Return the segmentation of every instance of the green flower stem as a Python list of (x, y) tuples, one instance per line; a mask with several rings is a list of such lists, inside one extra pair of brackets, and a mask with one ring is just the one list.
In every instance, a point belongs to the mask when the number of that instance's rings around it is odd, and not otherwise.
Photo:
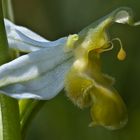
[[(6, 18), (13, 22), (14, 24), (14, 16), (13, 11), (12, 4), (11, 0), (2, 0), (3, 6), (3, 12), (4, 18)], [(19, 51), (14, 51), (16, 50), (12, 51), (14, 50), (10, 50), (10, 55), (12, 59), (14, 59), (18, 57), (19, 55)]]
[(28, 100), (24, 99), (26, 100), (21, 100), (19, 101), (20, 113), (21, 130), (23, 140), (25, 138), (27, 130), (28, 130), (28, 128), (30, 125), (33, 119), (36, 115), (38, 112), (42, 107), (45, 103), (47, 101), (30, 100), (32, 99)]
[(12, 4), (11, 0), (2, 0), (3, 4), (3, 13), (5, 18), (7, 18), (13, 22), (14, 22), (14, 16), (13, 11)]
[[(18, 101), (16, 100), (1, 94), (0, 95), (0, 140), (19, 140), (21, 139), (20, 132), (20, 127), (19, 114)], [(3, 17), (2, 4), (2, 0), (0, 0), (0, 65), (5, 63), (9, 61), (10, 59), (8, 47), (8, 43), (7, 41), (5, 29), (4, 24)]]
[(9, 60), (10, 60), (8, 48), (8, 44), (5, 30), (3, 18), (2, 7), (2, 2), (0, 2), (0, 64), (2, 64), (8, 61)]
[(20, 129), (19, 116), (18, 105), (17, 100), (11, 98), (4, 95), (0, 95), (0, 119), (1, 117), (0, 122), (0, 140), (20, 140), (21, 138), (20, 133)]

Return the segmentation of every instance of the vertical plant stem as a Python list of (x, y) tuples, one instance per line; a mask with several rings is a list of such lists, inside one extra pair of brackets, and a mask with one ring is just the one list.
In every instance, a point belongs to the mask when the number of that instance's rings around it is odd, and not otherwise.
[(0, 65), (6, 62), (10, 59), (9, 55), (8, 46), (7, 39), (5, 31), (4, 23), (3, 18), (2, 4), (1, 0), (0, 1)]
[(0, 122), (1, 120), (0, 125), (0, 140), (19, 140), (21, 139), (20, 130), (20, 124), (19, 117), (18, 104), (16, 100), (11, 98), (4, 95), (0, 95), (0, 119), (1, 117)]
[(13, 22), (14, 22), (14, 16), (13, 11), (12, 4), (11, 0), (2, 0), (3, 4), (3, 13), (5, 18), (7, 18)]
[[(0, 140), (19, 140), (21, 139), (20, 132), (20, 127), (19, 114), (18, 101), (14, 99), (1, 94), (0, 95)], [(4, 24), (3, 18), (2, 1), (3, 0), (0, 0), (0, 65), (5, 63), (9, 61), (10, 59), (8, 48), (8, 44), (7, 40), (6, 35)]]
[(24, 99), (26, 100), (20, 100), (19, 104), (20, 108), (20, 114), (21, 130), (22, 138), (25, 139), (28, 128), (30, 125), (33, 119), (43, 106), (46, 102), (47, 101), (41, 101), (30, 99), (31, 100)]

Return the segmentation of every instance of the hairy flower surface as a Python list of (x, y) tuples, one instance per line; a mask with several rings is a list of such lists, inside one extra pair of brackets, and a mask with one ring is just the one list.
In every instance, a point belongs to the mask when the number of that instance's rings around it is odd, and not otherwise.
[(48, 100), (54, 97), (65, 87), (66, 92), (68, 97), (72, 100), (74, 104), (81, 108), (87, 107), (91, 107), (91, 113), (92, 121), (91, 125), (100, 125), (109, 129), (117, 129), (122, 127), (126, 124), (127, 120), (127, 114), (126, 107), (121, 97), (118, 93), (113, 87), (114, 82), (113, 78), (103, 73), (101, 69), (100, 58), (101, 53), (111, 50), (113, 47), (113, 40), (118, 40), (120, 43), (120, 50), (117, 56), (119, 60), (124, 60), (126, 55), (122, 47), (121, 43), (119, 39), (114, 39), (110, 40), (106, 31), (108, 27), (114, 23), (120, 23), (124, 24), (126, 23), (132, 25), (132, 14), (130, 8), (119, 8), (103, 18), (95, 22), (87, 27), (77, 34), (71, 35), (67, 37), (61, 38), (55, 41), (49, 41), (40, 36), (24, 27), (18, 26), (5, 19), (5, 24), (9, 46), (13, 50), (24, 52), (28, 53), (28, 54), (21, 56), (10, 62), (0, 66), (0, 92), (9, 96), (20, 99), (27, 98), (33, 98), (43, 100)]

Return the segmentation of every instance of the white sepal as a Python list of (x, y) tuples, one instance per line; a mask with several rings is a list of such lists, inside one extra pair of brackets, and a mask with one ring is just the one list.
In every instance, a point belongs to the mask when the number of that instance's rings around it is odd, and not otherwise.
[(65, 37), (55, 41), (49, 41), (43, 38), (24, 27), (20, 27), (15, 25), (9, 21), (5, 19), (6, 30), (8, 38), (8, 40), (10, 48), (11, 48), (26, 52), (32, 52), (30, 53), (22, 56), (12, 61), (1, 66), (0, 67), (0, 93), (2, 93), (12, 97), (20, 99), (27, 98), (32, 98), (44, 100), (48, 100), (54, 97), (55, 96), (63, 89), (64, 85), (64, 79), (65, 75), (71, 66), (73, 61), (72, 53), (70, 52), (66, 53), (64, 50), (65, 45), (67, 40), (67, 37)]
[(66, 42), (67, 38), (68, 37), (64, 37), (59, 39), (55, 41), (51, 41), (47, 40), (39, 35), (28, 29), (24, 27), (20, 26), (18, 26), (14, 24), (10, 21), (6, 19), (3, 21), (5, 22), (5, 26), (8, 40), (9, 47), (12, 49), (17, 50), (23, 52), (30, 52), (35, 51), (48, 47), (62, 45)]

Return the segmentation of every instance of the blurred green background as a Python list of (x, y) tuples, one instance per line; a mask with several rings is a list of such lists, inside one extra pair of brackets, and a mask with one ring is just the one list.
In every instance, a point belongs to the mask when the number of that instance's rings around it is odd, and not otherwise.
[[(33, 121), (32, 125), (29, 129), (28, 134), (25, 140), (104, 140), (102, 139), (111, 140), (139, 140), (140, 138), (140, 71), (140, 27), (131, 27), (127, 25), (123, 25), (115, 24), (109, 30), (111, 38), (118, 37), (121, 39), (124, 47), (127, 52), (127, 59), (123, 62), (119, 62), (116, 58), (117, 48), (110, 52), (105, 53), (102, 57), (103, 63), (103, 68), (105, 72), (115, 77), (116, 81), (115, 87), (116, 87), (123, 98), (126, 104), (128, 109), (129, 119), (128, 124), (122, 129), (115, 131), (110, 131), (103, 128), (98, 127), (94, 128), (89, 128), (88, 125), (90, 121), (89, 109), (81, 110), (72, 104), (66, 96), (64, 92), (60, 94), (55, 98), (49, 101), (47, 101), (45, 105), (41, 110)], [(134, 12), (135, 20), (140, 20), (140, 0), (13, 0), (13, 6), (15, 17), (16, 23), (25, 26), (29, 28), (50, 40), (54, 40), (60, 37), (79, 32), (83, 28), (92, 22), (101, 17), (105, 15), (115, 9), (121, 6), (127, 6), (132, 8)]]

